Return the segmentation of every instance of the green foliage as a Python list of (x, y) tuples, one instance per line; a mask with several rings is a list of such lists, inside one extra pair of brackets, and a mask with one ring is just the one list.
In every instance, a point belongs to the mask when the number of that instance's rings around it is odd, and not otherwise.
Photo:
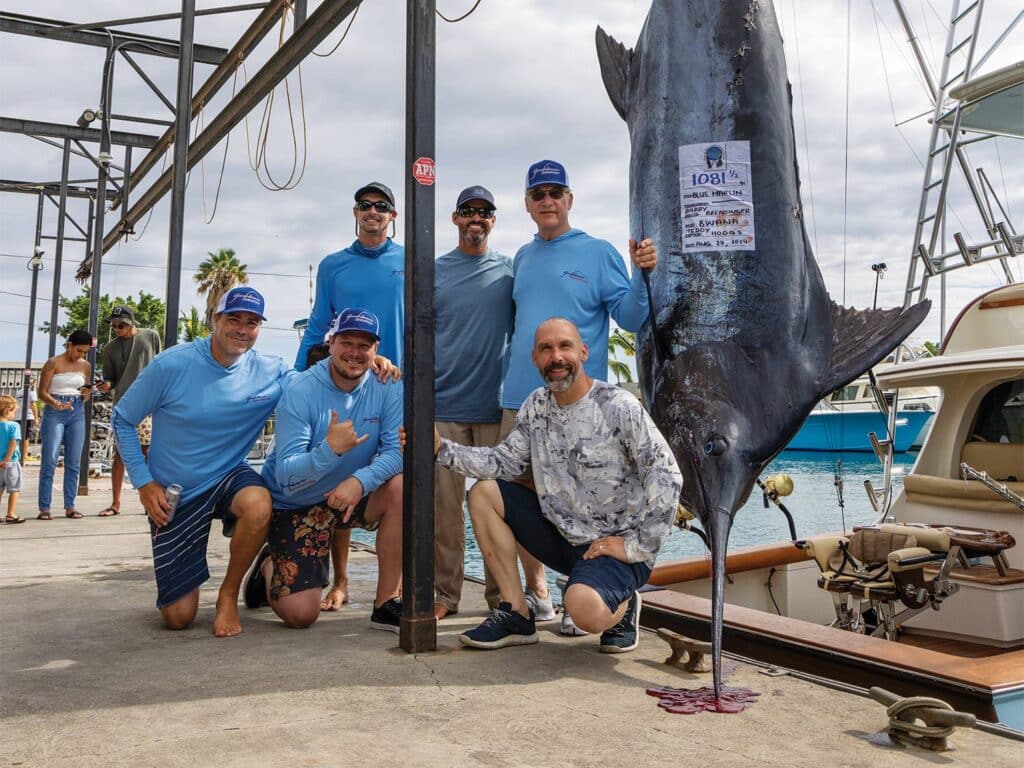
[(247, 265), (239, 262), (233, 249), (220, 248), (217, 252), (208, 252), (208, 259), (201, 262), (194, 277), (197, 293), (206, 295), (206, 304), (205, 321), (207, 328), (212, 329), (212, 316), (222, 296), (234, 286), (248, 282)]
[(636, 349), (636, 341), (635, 334), (621, 329), (615, 329), (609, 337), (608, 345), (609, 353), (609, 369), (616, 379), (616, 383), (633, 382), (632, 372), (627, 363), (617, 359), (620, 351), (627, 357), (634, 357)]
[[(116, 296), (113, 300), (106, 294), (101, 295), (99, 302), (97, 337), (101, 348), (110, 337), (109, 316), (113, 307), (123, 305), (131, 308), (140, 327), (154, 328), (159, 334), (163, 328), (166, 309), (165, 303), (154, 295), (140, 290), (137, 298)], [(58, 336), (65, 337), (72, 331), (78, 329), (87, 329), (90, 298), (90, 288), (84, 285), (79, 295), (73, 298), (61, 296), (58, 304), (67, 314), (66, 324), (58, 326)], [(43, 333), (50, 333), (49, 322), (44, 322), (40, 329)]]
[(940, 348), (938, 344), (934, 342), (930, 341), (925, 341), (923, 345), (927, 351), (931, 356), (938, 356), (940, 352)]
[(183, 342), (191, 342), (197, 339), (205, 338), (209, 335), (210, 331), (205, 324), (196, 307), (192, 306), (189, 315), (182, 313), (179, 323), (179, 339)]

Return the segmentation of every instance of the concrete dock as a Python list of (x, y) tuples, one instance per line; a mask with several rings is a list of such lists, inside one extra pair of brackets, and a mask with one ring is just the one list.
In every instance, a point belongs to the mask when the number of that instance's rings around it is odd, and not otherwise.
[(90, 495), (78, 498), (84, 520), (35, 521), (37, 468), (29, 468), (19, 510), (26, 524), (0, 527), (0, 765), (7, 766), (373, 766), (696, 766), (864, 766), (951, 765), (1019, 768), (1024, 762), (1024, 743), (974, 730), (954, 734), (955, 751), (939, 754), (890, 746), (877, 734), (886, 724), (885, 709), (865, 698), (788, 676), (768, 678), (756, 667), (727, 660), (728, 684), (760, 691), (761, 699), (740, 715), (670, 715), (644, 690), (651, 686), (699, 687), (711, 679), (663, 666), (668, 646), (646, 632), (637, 651), (619, 656), (598, 653), (597, 637), (561, 638), (556, 621), (543, 625), (539, 645), (484, 652), (461, 648), (456, 636), (484, 616), (482, 587), (467, 583), (460, 614), (439, 623), (438, 652), (411, 656), (397, 649), (397, 635), (370, 629), (368, 620), (376, 574), (375, 558), (368, 552), (353, 552), (350, 570), (352, 603), (306, 630), (286, 630), (269, 610), (242, 611), (243, 635), (219, 640), (211, 634), (214, 598), (227, 561), (227, 542), (215, 526), (208, 551), (213, 577), (203, 591), (197, 625), (181, 633), (163, 630), (156, 610), (148, 530), (137, 496), (128, 486), (121, 515), (109, 519), (95, 516), (109, 501), (109, 479), (90, 480)]

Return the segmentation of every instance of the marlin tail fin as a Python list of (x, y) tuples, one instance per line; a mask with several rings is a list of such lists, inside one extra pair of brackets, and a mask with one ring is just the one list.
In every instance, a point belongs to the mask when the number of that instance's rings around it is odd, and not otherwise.
[(840, 306), (832, 301), (833, 345), (831, 364), (823, 385), (822, 396), (850, 382), (881, 361), (915, 329), (926, 317), (931, 305), (930, 300), (925, 300), (906, 309), (900, 308), (881, 310), (859, 310)]
[(625, 120), (626, 116), (628, 72), (633, 51), (629, 49), (606, 33), (599, 25), (596, 30), (596, 45), (602, 78), (611, 101), (618, 114)]

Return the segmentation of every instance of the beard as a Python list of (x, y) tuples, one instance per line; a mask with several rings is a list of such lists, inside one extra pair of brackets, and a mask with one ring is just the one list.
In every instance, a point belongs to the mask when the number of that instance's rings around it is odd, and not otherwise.
[[(575, 382), (578, 377), (578, 369), (574, 366), (567, 364), (551, 364), (544, 369), (542, 376), (546, 386), (553, 392), (563, 392), (569, 389)], [(554, 378), (552, 374), (556, 371), (566, 371), (565, 378)]]

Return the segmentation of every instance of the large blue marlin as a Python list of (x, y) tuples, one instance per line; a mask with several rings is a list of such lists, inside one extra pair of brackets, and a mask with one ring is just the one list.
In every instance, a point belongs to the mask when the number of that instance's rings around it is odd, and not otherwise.
[(828, 296), (806, 234), (800, 199), (789, 90), (781, 37), (771, 0), (654, 0), (635, 49), (628, 49), (597, 28), (597, 46), (603, 80), (614, 106), (627, 123), (631, 142), (630, 221), (633, 236), (653, 238), (660, 260), (651, 277), (652, 317), (641, 333), (638, 358), (641, 385), (654, 418), (676, 454), (685, 479), (681, 503), (698, 516), (711, 542), (713, 574), (712, 630), (715, 694), (721, 694), (720, 662), (725, 554), (732, 521), (765, 466), (792, 438), (816, 403), (826, 394), (857, 377), (886, 356), (926, 317), (929, 301), (901, 310), (858, 311), (837, 306)]

